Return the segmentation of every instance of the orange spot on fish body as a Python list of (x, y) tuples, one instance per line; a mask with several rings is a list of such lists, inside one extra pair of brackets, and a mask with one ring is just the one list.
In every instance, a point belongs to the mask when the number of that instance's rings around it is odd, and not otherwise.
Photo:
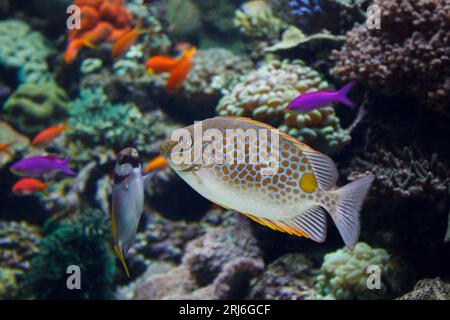
[(144, 32), (141, 29), (141, 23), (142, 19), (139, 19), (139, 20), (135, 27), (130, 31), (126, 33), (121, 37), (117, 40), (112, 49), (112, 58), (116, 58), (128, 51), (134, 44), (137, 40), (138, 36)]

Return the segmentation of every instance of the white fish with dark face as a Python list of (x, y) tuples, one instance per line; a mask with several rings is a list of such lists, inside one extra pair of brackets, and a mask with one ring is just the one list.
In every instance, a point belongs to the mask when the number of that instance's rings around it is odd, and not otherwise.
[(115, 242), (114, 249), (124, 267), (129, 278), (130, 275), (125, 260), (128, 252), (134, 241), (140, 219), (143, 211), (144, 201), (144, 188), (153, 174), (152, 172), (145, 176), (142, 175), (142, 170), (137, 150), (132, 148), (126, 148), (120, 152), (117, 158), (115, 168), (113, 185), (111, 222), (112, 224), (112, 232)]

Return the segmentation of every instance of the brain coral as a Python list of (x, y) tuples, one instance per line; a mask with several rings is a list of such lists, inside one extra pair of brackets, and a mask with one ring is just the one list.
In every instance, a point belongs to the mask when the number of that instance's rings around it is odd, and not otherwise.
[(65, 91), (54, 83), (37, 84), (29, 83), (25, 83), (20, 86), (6, 102), (4, 106), (5, 114), (5, 118), (17, 129), (27, 134), (33, 135), (51, 124), (64, 120), (67, 114), (69, 102)]
[[(323, 264), (321, 268), (322, 274), (317, 277), (318, 282), (316, 286), (317, 292), (329, 297), (339, 299), (362, 299), (385, 298), (391, 298), (400, 292), (396, 291), (403, 285), (399, 283), (393, 283), (392, 279), (401, 280), (392, 276), (400, 270), (398, 263), (386, 250), (379, 248), (373, 248), (366, 243), (360, 242), (355, 247), (352, 252), (347, 248), (340, 249), (335, 252), (325, 255)], [(380, 268), (381, 282), (381, 288), (376, 290), (370, 290), (368, 287), (368, 277), (367, 268), (370, 266), (376, 266)]]
[(291, 61), (285, 60), (283, 61), (272, 61), (243, 77), (240, 82), (229, 91), (220, 101), (217, 107), (218, 114), (222, 116), (228, 115), (249, 117), (269, 124), (293, 136), (299, 140), (307, 143), (323, 152), (331, 153), (337, 150), (344, 144), (350, 141), (350, 137), (347, 131), (341, 128), (339, 119), (336, 115), (333, 108), (329, 107), (302, 114), (285, 111), (285, 106), (295, 97), (301, 93), (327, 88), (329, 83), (322, 79), (318, 72), (307, 66), (300, 60)]
[(46, 43), (44, 38), (40, 33), (31, 31), (29, 26), (23, 21), (10, 19), (0, 22), (0, 64), (8, 68), (18, 69), (17, 75), (19, 82), (42, 83), (50, 82), (52, 78), (47, 65), (46, 60), (50, 50)]
[(440, 110), (445, 109), (449, 112), (450, 81), (450, 17), (450, 2), (446, 0), (425, 0), (421, 1), (411, 0), (394, 1), (390, 0), (377, 0), (373, 2), (381, 8), (381, 30), (369, 30), (363, 25), (357, 25), (348, 33), (346, 42), (340, 51), (333, 52), (332, 58), (337, 61), (334, 71), (338, 77), (344, 80), (358, 80), (374, 90), (380, 89), (387, 93), (395, 93), (399, 92), (417, 97), (429, 107)]

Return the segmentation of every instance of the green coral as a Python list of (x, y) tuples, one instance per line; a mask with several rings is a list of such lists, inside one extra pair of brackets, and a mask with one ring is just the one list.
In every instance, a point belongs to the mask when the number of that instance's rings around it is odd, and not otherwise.
[(26, 83), (19, 86), (17, 90), (11, 95), (4, 105), (5, 117), (15, 128), (29, 135), (33, 135), (52, 124), (61, 122), (66, 118), (68, 109), (69, 101), (66, 92), (54, 83), (38, 84)]
[(66, 134), (70, 137), (79, 139), (87, 145), (101, 145), (116, 149), (120, 149), (130, 144), (147, 146), (154, 142), (161, 132), (161, 128), (157, 124), (160, 120), (160, 115), (156, 113), (143, 115), (137, 107), (133, 104), (111, 103), (103, 90), (98, 88), (92, 89), (87, 88), (81, 90), (79, 98), (73, 102), (70, 111), (69, 123), (72, 130)]
[(47, 83), (52, 81), (51, 73), (49, 72), (46, 60), (50, 52), (50, 49), (46, 42), (44, 37), (38, 32), (32, 32), (28, 24), (19, 20), (12, 19), (0, 22), (0, 64), (8, 68), (18, 69), (17, 75), (19, 82), (38, 83)]
[[(63, 220), (59, 222), (49, 221), (45, 227), (45, 235), (40, 244), (40, 253), (31, 262), (30, 270), (27, 274), (19, 290), (21, 298), (52, 299), (108, 299), (113, 297), (113, 279), (116, 271), (115, 258), (110, 248), (110, 236), (109, 224), (105, 216), (101, 211), (86, 210), (80, 214)], [(81, 273), (81, 290), (69, 290), (66, 285), (68, 275), (67, 268), (72, 265), (80, 266)]]
[(264, 65), (257, 70), (249, 73), (221, 99), (217, 107), (217, 111), (220, 116), (228, 115), (249, 117), (269, 124), (325, 153), (333, 153), (350, 141), (349, 133), (341, 128), (339, 119), (336, 115), (332, 107), (317, 109), (308, 113), (297, 113), (285, 110), (286, 105), (299, 94), (320, 89), (328, 88), (328, 83), (322, 79), (318, 72), (307, 66), (300, 60), (290, 61), (286, 60), (282, 61), (275, 60)]
[[(321, 270), (322, 274), (317, 277), (317, 281), (316, 289), (321, 297), (340, 299), (363, 299), (390, 298), (394, 297), (400, 293), (404, 282), (403, 278), (407, 278), (411, 275), (406, 268), (400, 268), (399, 261), (393, 258), (386, 250), (379, 248), (373, 248), (364, 242), (359, 242), (351, 252), (348, 248), (339, 249), (335, 252), (325, 255)], [(381, 289), (368, 289), (368, 277), (372, 274), (367, 271), (368, 266), (375, 266), (379, 268), (381, 279)]]

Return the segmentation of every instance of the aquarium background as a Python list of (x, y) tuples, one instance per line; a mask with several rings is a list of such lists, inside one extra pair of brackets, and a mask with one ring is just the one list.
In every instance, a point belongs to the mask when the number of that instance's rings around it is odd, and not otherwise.
[[(449, 222), (450, 150), (450, 4), (448, 0), (260, 0), (246, 2), (238, 0), (76, 0), (0, 0), (0, 229), (0, 299), (440, 299), (450, 299), (450, 235)], [(145, 193), (145, 208), (135, 242), (126, 260), (132, 277), (128, 278), (112, 249), (113, 240), (110, 229), (111, 179), (117, 153), (128, 146), (138, 149), (143, 166), (159, 155), (159, 147), (173, 130), (216, 115), (244, 116), (267, 123), (333, 158), (340, 172), (339, 186), (370, 173), (376, 177), (361, 213), (362, 225), (360, 240), (353, 251), (347, 249), (331, 221), (324, 244), (272, 230), (237, 213), (211, 204), (180, 179), (170, 168), (157, 169)], [(12, 190), (20, 177), (10, 170), (13, 164), (32, 155), (51, 155), (70, 159), (68, 166), (77, 173), (73, 177), (61, 174), (44, 180), (47, 190), (22, 197)], [(307, 113), (289, 113), (283, 108), (299, 94), (324, 89), (338, 89), (352, 80), (356, 83), (349, 95), (356, 105), (353, 109), (339, 103)], [(148, 72), (147, 62), (151, 57), (163, 55), (177, 57), (185, 46), (197, 48), (188, 74), (174, 90), (168, 90), (169, 72)], [(65, 123), (68, 129), (45, 145), (31, 145), (35, 135), (48, 127)], [(76, 3), (82, 9), (81, 31), (68, 30), (69, 6)], [(81, 289), (67, 289), (70, 265), (78, 266), (81, 272)], [(129, 32), (140, 20), (142, 32), (128, 42), (129, 48), (111, 34)], [(379, 272), (380, 286), (368, 288), (368, 277)], [(93, 33), (87, 40), (82, 37), (88, 30)], [(372, 18), (378, 15), (380, 26)]]

